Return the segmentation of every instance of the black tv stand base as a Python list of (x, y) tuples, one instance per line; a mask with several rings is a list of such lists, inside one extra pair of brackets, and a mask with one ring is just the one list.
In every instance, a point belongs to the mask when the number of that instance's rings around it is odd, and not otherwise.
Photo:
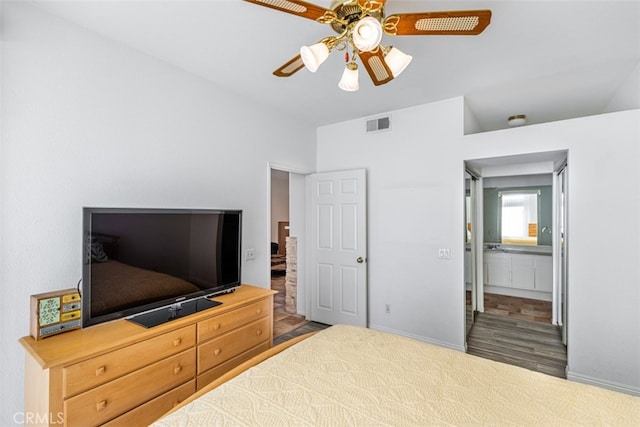
[(145, 327), (149, 328), (199, 312), (222, 304), (221, 302), (212, 300), (204, 297), (175, 304), (144, 313), (137, 314), (126, 319)]

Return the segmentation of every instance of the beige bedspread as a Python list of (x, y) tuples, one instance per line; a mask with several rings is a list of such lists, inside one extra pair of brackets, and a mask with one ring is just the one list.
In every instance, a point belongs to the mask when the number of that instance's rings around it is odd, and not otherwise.
[(406, 426), (411, 425), (595, 425), (640, 426), (640, 398), (564, 380), (403, 337), (351, 326), (333, 326), (252, 368), (156, 423), (155, 426), (207, 426), (224, 425), (269, 426), (275, 425), (312, 426), (354, 425), (359, 426), (384, 425)]

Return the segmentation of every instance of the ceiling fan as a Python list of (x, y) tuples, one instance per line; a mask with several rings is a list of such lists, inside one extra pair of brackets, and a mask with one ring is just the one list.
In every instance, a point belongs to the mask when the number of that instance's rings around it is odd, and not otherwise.
[(391, 46), (384, 46), (380, 43), (383, 33), (392, 36), (417, 35), (478, 35), (489, 25), (491, 18), (491, 10), (475, 10), (405, 13), (385, 15), (384, 7), (387, 0), (332, 0), (330, 9), (300, 0), (245, 0), (245, 1), (330, 25), (338, 35), (325, 37), (311, 46), (303, 46), (298, 54), (273, 72), (277, 77), (289, 77), (304, 67), (314, 73), (333, 49), (345, 51), (346, 66), (338, 86), (343, 90), (352, 91), (358, 90), (358, 66), (355, 60), (359, 58), (375, 86), (387, 83), (399, 75), (411, 61), (412, 57)]

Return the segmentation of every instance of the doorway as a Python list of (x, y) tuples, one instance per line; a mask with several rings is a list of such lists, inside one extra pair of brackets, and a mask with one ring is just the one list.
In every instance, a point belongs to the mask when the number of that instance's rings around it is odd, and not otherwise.
[[(568, 283), (562, 272), (567, 261), (566, 218), (566, 175), (561, 172), (566, 168), (567, 151), (561, 151), (465, 161), (465, 197), (471, 199), (465, 201), (465, 236), (469, 235), (469, 219), (475, 219), (475, 244), (464, 243), (477, 251), (476, 256), (465, 262), (465, 294), (471, 308), (467, 313), (466, 347), (469, 353), (561, 377), (565, 377), (566, 363), (566, 340), (562, 340), (566, 324), (566, 290)], [(543, 358), (535, 353), (545, 353)]]
[(273, 331), (274, 339), (284, 335), (299, 327), (304, 326), (307, 322), (304, 313), (304, 300), (300, 297), (305, 292), (300, 292), (303, 282), (300, 271), (299, 262), (305, 257), (301, 254), (302, 248), (298, 243), (302, 238), (304, 227), (304, 175), (270, 165), (269, 170), (270, 177), (269, 224), (269, 247), (271, 256), (270, 265), (270, 280), (271, 288), (277, 292), (274, 296), (274, 326)]

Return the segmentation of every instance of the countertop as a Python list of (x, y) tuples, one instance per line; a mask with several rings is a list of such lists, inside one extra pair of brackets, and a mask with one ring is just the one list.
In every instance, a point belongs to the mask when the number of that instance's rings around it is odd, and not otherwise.
[(517, 254), (541, 255), (545, 255), (552, 256), (552, 246), (536, 246), (514, 245), (492, 244), (485, 244), (484, 252), (508, 253)]

